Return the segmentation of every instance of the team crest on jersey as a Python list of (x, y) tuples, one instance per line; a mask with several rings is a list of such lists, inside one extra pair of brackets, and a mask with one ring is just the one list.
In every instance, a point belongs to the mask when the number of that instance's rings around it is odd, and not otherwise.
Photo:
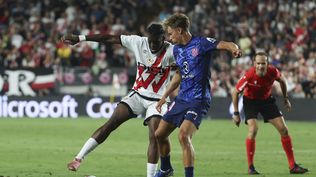
[(149, 64), (153, 64), (154, 63), (154, 59), (150, 58), (148, 58), (148, 62)]
[(143, 50), (143, 52), (145, 56), (146, 57), (149, 64), (153, 64), (154, 63), (154, 59), (150, 57), (147, 50), (145, 50), (147, 49)]
[(191, 51), (192, 56), (195, 57), (199, 54), (199, 52), (197, 48), (193, 48)]

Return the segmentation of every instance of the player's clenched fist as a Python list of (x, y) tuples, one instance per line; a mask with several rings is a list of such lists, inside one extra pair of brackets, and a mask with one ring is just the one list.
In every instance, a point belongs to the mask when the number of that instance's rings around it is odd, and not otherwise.
[(79, 37), (78, 35), (68, 34), (64, 36), (61, 38), (61, 40), (64, 44), (65, 43), (73, 45), (77, 44), (79, 41)]

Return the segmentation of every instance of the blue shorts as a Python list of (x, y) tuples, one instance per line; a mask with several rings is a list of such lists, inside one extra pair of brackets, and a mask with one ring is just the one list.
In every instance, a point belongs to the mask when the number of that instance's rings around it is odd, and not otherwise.
[(196, 100), (189, 102), (187, 102), (183, 100), (175, 98), (175, 99), (170, 105), (168, 111), (163, 117), (162, 119), (178, 127), (182, 126), (181, 125), (184, 120), (188, 120), (192, 122), (196, 127), (198, 129), (200, 124), (201, 124), (202, 117), (207, 114), (209, 107), (210, 109), (210, 100)]

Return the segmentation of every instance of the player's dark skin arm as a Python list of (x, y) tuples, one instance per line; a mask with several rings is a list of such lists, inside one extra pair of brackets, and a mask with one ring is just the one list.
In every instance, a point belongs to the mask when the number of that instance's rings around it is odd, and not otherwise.
[[(232, 93), (232, 101), (234, 109), (234, 112), (238, 112), (239, 108), (238, 110), (238, 103), (240, 91), (239, 93), (238, 91), (235, 87)], [(240, 118), (239, 114), (237, 115), (233, 114), (232, 118), (234, 123), (235, 123), (238, 128), (240, 124)]]
[(275, 81), (278, 81), (279, 82), (281, 89), (284, 99), (284, 105), (288, 112), (289, 111), (291, 110), (291, 104), (288, 98), (287, 89), (286, 81), (284, 77), (282, 75), (280, 78)]
[[(92, 41), (101, 43), (106, 44), (120, 44), (120, 36), (118, 35), (108, 35), (98, 34), (95, 34), (91, 35), (86, 35), (86, 40), (84, 41)], [(68, 34), (64, 36), (60, 39), (65, 43), (69, 43), (68, 44), (74, 45), (80, 42), (79, 39), (79, 35)]]

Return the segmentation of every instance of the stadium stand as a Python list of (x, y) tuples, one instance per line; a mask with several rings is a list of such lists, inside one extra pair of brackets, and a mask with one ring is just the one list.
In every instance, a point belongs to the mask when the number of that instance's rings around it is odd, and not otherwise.
[[(288, 1), (282, 0), (227, 0), (223, 1), (211, 0), (189, 0), (185, 1), (177, 0), (162, 1), (148, 0), (83, 0), (79, 1), (71, 0), (32, 0), (28, 1), (18, 0), (0, 0), (0, 65), (10, 69), (22, 67), (33, 68), (53, 68), (57, 76), (66, 68), (89, 68), (92, 75), (99, 75), (101, 71), (107, 68), (123, 68), (134, 71), (135, 63), (131, 53), (119, 47), (114, 47), (90, 43), (85, 43), (72, 47), (62, 44), (59, 40), (61, 36), (67, 33), (84, 34), (102, 33), (107, 34), (145, 34), (145, 26), (151, 21), (160, 21), (174, 12), (184, 12), (192, 19), (192, 27), (191, 31), (195, 34), (212, 37), (223, 40), (234, 41), (240, 45), (244, 52), (244, 56), (239, 60), (232, 60), (226, 53), (218, 52), (212, 68), (212, 88), (214, 96), (223, 97), (228, 97), (233, 86), (246, 69), (251, 66), (251, 58), (256, 51), (267, 51), (271, 57), (269, 62), (279, 68), (287, 79), (290, 96), (296, 98), (315, 98), (316, 86), (316, 5), (314, 1), (303, 0), (299, 1), (293, 0)], [(64, 82), (63, 77), (57, 77), (57, 82)], [(282, 93), (278, 90), (274, 91), (278, 94)], [(43, 94), (50, 94), (46, 90)]]

